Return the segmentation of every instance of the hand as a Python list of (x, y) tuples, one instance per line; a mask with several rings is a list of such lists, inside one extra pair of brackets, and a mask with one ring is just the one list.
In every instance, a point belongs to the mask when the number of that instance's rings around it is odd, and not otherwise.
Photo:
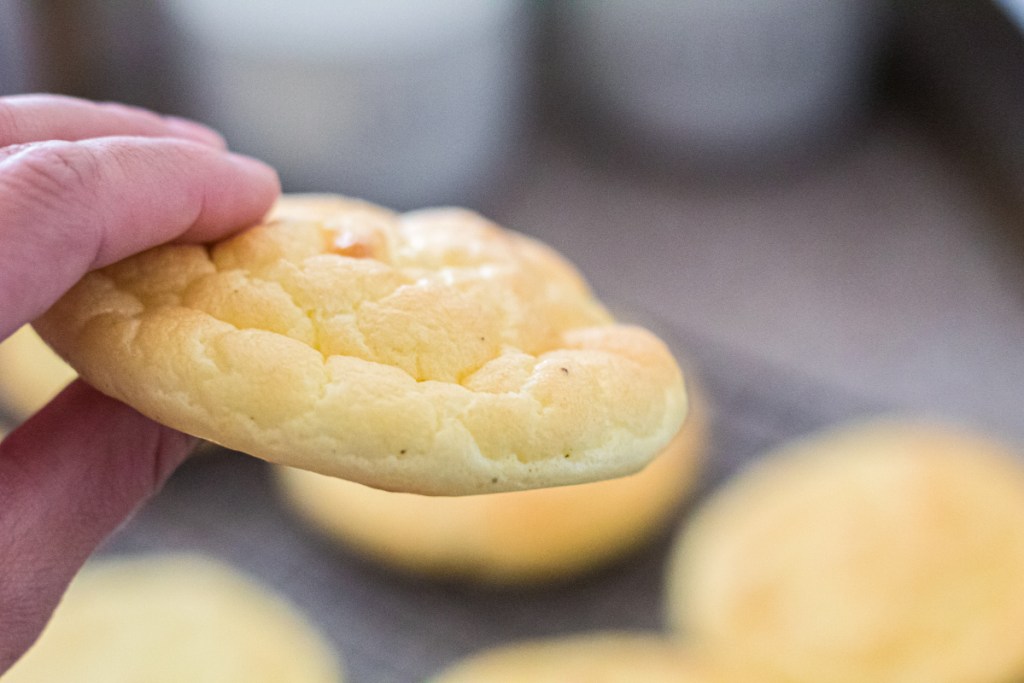
[[(219, 135), (201, 125), (133, 108), (47, 95), (0, 97), (0, 340), (42, 313), (87, 272), (167, 241), (213, 241), (261, 218), (280, 191), (275, 172), (259, 162), (227, 152)], [(156, 423), (77, 381), (0, 444), (0, 674), (34, 642), (68, 584), (90, 553), (147, 498), (157, 491), (194, 446), (193, 439)]]

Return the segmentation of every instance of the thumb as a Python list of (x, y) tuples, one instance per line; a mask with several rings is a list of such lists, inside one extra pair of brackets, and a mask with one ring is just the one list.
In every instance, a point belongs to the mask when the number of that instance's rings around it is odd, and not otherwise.
[(69, 583), (91, 552), (145, 500), (158, 491), (171, 472), (185, 459), (195, 443), (195, 439), (155, 423), (121, 403), (103, 395), (78, 380), (0, 443), (0, 652), (0, 674), (34, 642)]

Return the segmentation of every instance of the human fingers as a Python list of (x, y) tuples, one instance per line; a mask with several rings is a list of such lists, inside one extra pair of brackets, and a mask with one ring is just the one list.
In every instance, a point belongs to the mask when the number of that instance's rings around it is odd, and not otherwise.
[(47, 140), (76, 140), (117, 135), (182, 138), (221, 148), (226, 146), (220, 134), (201, 124), (176, 117), (164, 116), (141, 108), (115, 103), (99, 103), (61, 95), (43, 94), (29, 94), (0, 97), (0, 147)]
[(43, 312), (85, 273), (161, 243), (179, 239), (202, 242), (215, 240), (238, 228), (257, 222), (267, 211), (281, 189), (275, 171), (261, 162), (189, 141), (165, 138), (111, 137), (72, 142), (52, 141), (17, 146), (7, 157), (0, 157), (0, 339)]
[(0, 579), (0, 613), (4, 622), (0, 632), (0, 675), (28, 648), (41, 631), (68, 584), (90, 553), (145, 500), (159, 490), (170, 473), (184, 460), (196, 442), (193, 438), (152, 422), (130, 408), (76, 380), (47, 406), (0, 443)]

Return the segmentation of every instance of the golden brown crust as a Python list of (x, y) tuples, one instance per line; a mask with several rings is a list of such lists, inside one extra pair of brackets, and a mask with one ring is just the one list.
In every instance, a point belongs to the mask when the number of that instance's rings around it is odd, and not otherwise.
[(948, 683), (1019, 680), (1024, 674), (1024, 467), (1015, 453), (988, 438), (936, 424), (878, 421), (839, 429), (786, 445), (734, 481), (702, 508), (677, 545), (671, 565), (668, 598), (670, 612), (682, 633), (762, 680), (798, 683), (901, 683), (909, 680)]
[(283, 198), (265, 223), (209, 248), (192, 245), (166, 245), (88, 275), (35, 325), (41, 334), (92, 385), (173, 427), (259, 457), (388, 489), (439, 494), (469, 494), (591, 481), (637, 471), (677, 433), (687, 408), (680, 371), (666, 346), (647, 330), (614, 324), (573, 267), (548, 247), (463, 210), (439, 209), (400, 215), (366, 203), (337, 197), (294, 196)]
[(665, 527), (681, 500), (693, 489), (706, 448), (706, 409), (695, 399), (692, 381), (688, 387), (691, 409), (684, 426), (663, 451), (638, 474), (581, 485), (462, 497), (438, 497), (388, 492), (294, 468), (278, 468), (278, 479), (286, 502), (302, 518), (331, 537), (376, 560), (408, 572), (444, 579), (465, 580), (493, 585), (519, 584), (563, 579), (605, 564), (632, 551)]

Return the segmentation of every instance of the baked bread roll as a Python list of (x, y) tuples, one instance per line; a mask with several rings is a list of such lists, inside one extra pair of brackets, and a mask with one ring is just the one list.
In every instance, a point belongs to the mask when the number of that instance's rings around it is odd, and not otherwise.
[(487, 650), (456, 664), (430, 679), (430, 683), (566, 683), (572, 681), (594, 683), (726, 683), (709, 664), (671, 641), (653, 634), (608, 632), (520, 642)]
[(367, 203), (339, 197), (293, 196), (283, 198), (264, 223), (214, 245), (165, 245), (89, 274), (36, 323), (36, 329), (89, 383), (160, 422), (227, 447), (270, 460), (387, 489), (432, 494), (472, 494), (593, 481), (639, 471), (680, 429), (687, 408), (682, 376), (668, 348), (648, 330), (615, 324), (572, 266), (550, 248), (462, 209), (434, 209), (400, 215)]
[(16, 421), (24, 420), (41, 408), (76, 377), (76, 373), (42, 341), (31, 327), (26, 325), (0, 343), (0, 404)]
[(744, 473), (702, 507), (681, 538), (671, 565), (668, 598), (673, 621), (687, 637), (745, 670), (747, 679), (793, 683), (986, 683), (1024, 679), (1024, 467), (1015, 453), (991, 439), (941, 425), (878, 421), (839, 429), (786, 445)]
[(438, 497), (384, 491), (299, 469), (279, 467), (276, 474), (287, 505), (315, 529), (370, 558), (404, 571), (436, 578), (462, 580), (495, 585), (531, 583), (562, 579), (604, 565), (638, 548), (664, 527), (694, 486), (706, 445), (706, 414), (702, 401), (695, 401), (692, 381), (688, 387), (692, 407), (683, 427), (663, 451), (641, 472), (621, 478), (579, 485), (474, 496)]
[(75, 579), (37, 643), (3, 677), (4, 683), (184, 683), (342, 683), (341, 663), (327, 642), (294, 608), (263, 587), (223, 565), (198, 556), (180, 555), (154, 556), (92, 561)]

